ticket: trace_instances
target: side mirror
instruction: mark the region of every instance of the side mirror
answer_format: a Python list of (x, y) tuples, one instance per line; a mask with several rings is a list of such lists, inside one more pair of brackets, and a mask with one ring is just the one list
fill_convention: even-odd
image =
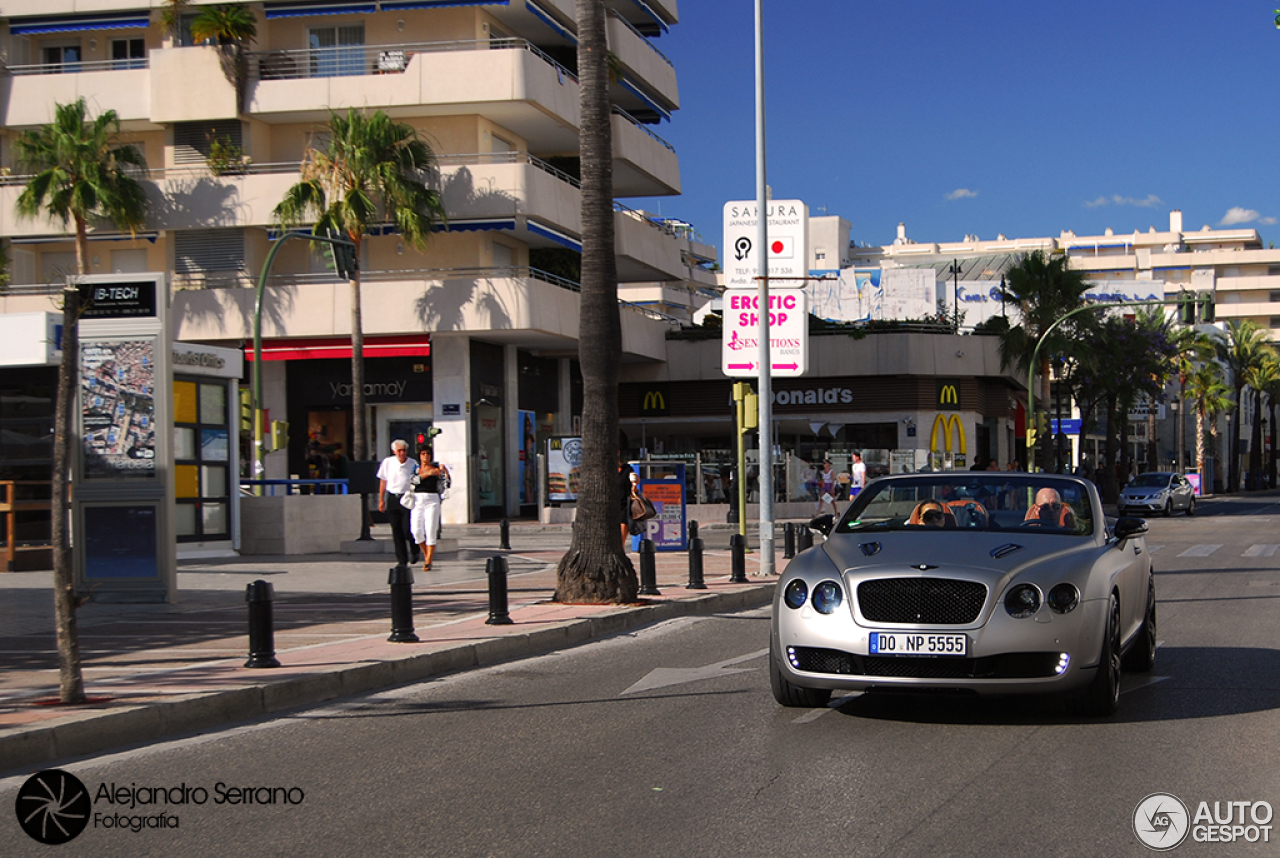
[(1123, 517), (1118, 520), (1114, 527), (1113, 533), (1117, 540), (1125, 540), (1136, 536), (1145, 535), (1149, 529), (1148, 525), (1145, 519), (1132, 517)]
[(835, 524), (834, 516), (829, 513), (825, 513), (812, 518), (809, 523), (809, 528), (821, 532), (824, 536), (829, 536)]

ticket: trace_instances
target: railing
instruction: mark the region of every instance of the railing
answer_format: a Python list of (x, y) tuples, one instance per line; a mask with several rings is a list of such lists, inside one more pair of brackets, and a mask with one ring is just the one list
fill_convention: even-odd
[[(276, 487), (284, 487), (284, 495), (305, 494), (348, 494), (348, 478), (339, 479), (269, 479), (257, 480), (241, 479), (239, 484), (242, 490), (250, 494), (255, 487), (265, 487), (269, 489), (268, 496), (277, 496)], [(332, 487), (333, 491), (323, 492), (316, 490), (323, 487)], [(309, 488), (308, 493), (300, 490), (304, 488)]]
[(276, 51), (248, 52), (250, 78), (262, 81), (404, 73), (415, 54), (484, 50), (527, 50), (557, 70), (558, 74), (577, 83), (578, 77), (534, 45), (523, 39), (506, 38), (499, 39), (346, 46)]
[(613, 209), (617, 212), (622, 213), (635, 220), (641, 221), (658, 230), (674, 238), (679, 238), (680, 236), (676, 229), (665, 223), (657, 220), (639, 211), (632, 209), (624, 204), (615, 201)]
[(642, 33), (632, 24), (615, 11), (611, 9), (608, 13), (610, 17), (614, 18), (620, 22), (638, 37), (668, 65), (674, 68), (673, 64), (669, 58), (651, 42), (649, 38)]
[(673, 153), (676, 151), (673, 146), (629, 114), (628, 112), (617, 106), (612, 106), (612, 113), (621, 117), (639, 129)]
[(132, 70), (149, 68), (149, 61), (145, 58), (136, 58), (132, 59), (119, 59), (14, 65), (6, 65), (5, 69), (14, 76), (62, 74), (101, 71)]

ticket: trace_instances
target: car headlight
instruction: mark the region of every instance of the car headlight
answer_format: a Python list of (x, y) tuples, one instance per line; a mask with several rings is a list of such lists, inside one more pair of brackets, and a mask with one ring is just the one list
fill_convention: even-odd
[(1079, 590), (1072, 584), (1064, 582), (1052, 587), (1047, 596), (1046, 601), (1051, 610), (1060, 614), (1066, 614), (1073, 610), (1079, 603)]
[(797, 579), (790, 582), (784, 590), (784, 603), (789, 607), (793, 609), (799, 609), (804, 605), (808, 598), (809, 593), (807, 584), (803, 580)]
[(813, 595), (813, 606), (819, 613), (828, 615), (834, 613), (843, 602), (843, 593), (840, 585), (832, 581), (823, 581), (814, 588)]
[(1017, 619), (1023, 619), (1033, 616), (1039, 609), (1041, 602), (1041, 593), (1034, 585), (1024, 583), (1016, 585), (1008, 591), (1004, 600), (1006, 609), (1009, 615)]

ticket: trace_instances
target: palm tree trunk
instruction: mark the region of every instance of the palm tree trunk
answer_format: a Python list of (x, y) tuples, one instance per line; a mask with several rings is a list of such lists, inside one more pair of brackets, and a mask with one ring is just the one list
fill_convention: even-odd
[(1252, 393), (1254, 401), (1253, 418), (1251, 430), (1251, 441), (1249, 453), (1249, 474), (1248, 487), (1253, 490), (1263, 489), (1262, 472), (1262, 393), (1256, 390)]
[(1205, 471), (1206, 447), (1205, 438), (1205, 410), (1201, 404), (1196, 411), (1196, 455), (1197, 469), (1200, 475), (1202, 490), (1206, 494), (1212, 491), (1212, 486), (1205, 483), (1206, 476)]
[(608, 64), (603, 0), (577, 0), (581, 121), (580, 129), (583, 243), (581, 273), (579, 353), (583, 382), (583, 456), (581, 488), (571, 546), (557, 567), (556, 601), (568, 602), (632, 602), (637, 597), (638, 583), (635, 571), (622, 546), (619, 531), (621, 498), (617, 473), (619, 450), (617, 391), (621, 336), (614, 241), (612, 166)]
[[(365, 391), (365, 370), (363, 356), (363, 343), (360, 272), (356, 270), (354, 278), (350, 281), (351, 293), (352, 393), (352, 455), (354, 460), (365, 460), (368, 454)], [(355, 249), (358, 260), (360, 249), (360, 237), (354, 237)]]
[(1103, 489), (1103, 501), (1109, 503), (1114, 503), (1118, 496), (1117, 475), (1117, 455), (1118, 451), (1117, 438), (1117, 402), (1115, 396), (1108, 396), (1106, 402), (1107, 424), (1104, 445), (1103, 465), (1105, 472), (1102, 476), (1101, 485)]
[[(1050, 360), (1047, 356), (1041, 359), (1041, 395), (1042, 407), (1045, 411), (1047, 424), (1051, 399)], [(1040, 466), (1046, 472), (1051, 471), (1051, 459), (1053, 451), (1049, 438), (1037, 438)]]
[[(1229, 467), (1229, 492), (1238, 493), (1241, 487), (1239, 460), (1239, 445), (1238, 440), (1240, 433), (1238, 421), (1243, 412), (1242, 406), (1243, 386), (1238, 384), (1235, 388), (1235, 409), (1237, 417), (1235, 430), (1227, 440), (1228, 455), (1230, 456)], [(1231, 427), (1231, 420), (1227, 425)]]

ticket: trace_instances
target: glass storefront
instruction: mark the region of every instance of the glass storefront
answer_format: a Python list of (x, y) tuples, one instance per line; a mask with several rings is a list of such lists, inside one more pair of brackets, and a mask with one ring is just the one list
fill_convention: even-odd
[(173, 384), (174, 428), (175, 513), (177, 537), (180, 542), (230, 539), (230, 506), (232, 469), (230, 459), (230, 427), (228, 423), (228, 385), (225, 381), (177, 376)]

